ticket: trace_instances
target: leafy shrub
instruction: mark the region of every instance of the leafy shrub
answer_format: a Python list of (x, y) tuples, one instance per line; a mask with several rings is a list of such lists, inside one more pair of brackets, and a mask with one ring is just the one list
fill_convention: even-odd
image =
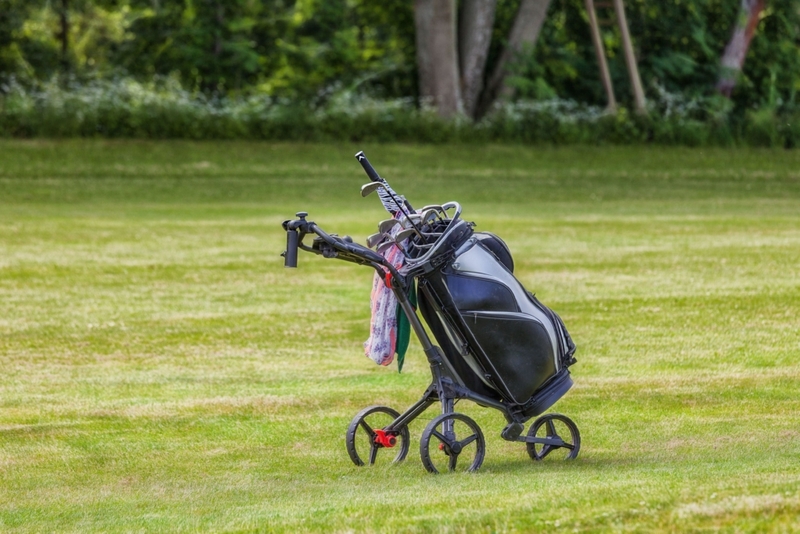
[(751, 146), (768, 147), (783, 146), (784, 140), (778, 125), (778, 119), (775, 114), (773, 109), (767, 108), (747, 112), (743, 133), (745, 142)]
[(694, 146), (749, 144), (755, 146), (800, 146), (800, 112), (780, 113), (771, 107), (748, 111), (742, 116), (732, 114), (729, 101), (717, 98), (691, 99), (656, 88), (647, 115), (634, 114), (622, 107), (610, 114), (601, 108), (561, 99), (507, 102), (497, 106), (477, 124), (462, 118), (443, 120), (428, 106), (417, 107), (412, 99), (380, 100), (342, 90), (316, 108), (289, 100), (257, 95), (234, 98), (209, 96), (185, 90), (174, 78), (157, 78), (147, 85), (127, 78), (112, 81), (102, 80), (85, 83), (53, 81), (30, 88), (11, 80), (0, 88), (0, 135), (18, 137), (91, 137), (124, 138), (246, 139), (305, 141), (347, 140), (352, 141), (441, 143), (446, 142), (513, 142), (531, 144), (626, 144), (647, 143)]

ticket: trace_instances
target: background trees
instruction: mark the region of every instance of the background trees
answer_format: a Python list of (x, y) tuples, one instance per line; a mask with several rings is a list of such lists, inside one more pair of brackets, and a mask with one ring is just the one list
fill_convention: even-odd
[(430, 100), (442, 116), (463, 113), (472, 118), (482, 116), (499, 95), (511, 96), (514, 88), (506, 83), (511, 63), (521, 55), (525, 46), (532, 50), (546, 16), (550, 0), (522, 0), (518, 3), (508, 36), (499, 43), (502, 50), (492, 63), (491, 75), (487, 79), (486, 68), (489, 50), (491, 46), (497, 0), (464, 0), (460, 5), (454, 0), (416, 0), (414, 4), (417, 55), (420, 95)]
[[(602, 104), (604, 99), (582, 0), (185, 0), (0, 0), (0, 78), (32, 85), (58, 76), (81, 80), (127, 76), (146, 82), (156, 76), (172, 76), (187, 89), (211, 96), (258, 93), (316, 105), (341, 92), (354, 92), (382, 98), (408, 98), (435, 106), (441, 115), (483, 116), (498, 97), (541, 100), (557, 97), (590, 104)], [(645, 88), (650, 94), (677, 93), (687, 99), (713, 95), (723, 79), (737, 109), (760, 107), (797, 107), (800, 84), (800, 9), (796, 0), (626, 0), (626, 8)], [(759, 15), (743, 26), (752, 39), (742, 68), (720, 72), (720, 63), (736, 26), (742, 27), (743, 5), (756, 5)], [(618, 99), (630, 103), (618, 32), (608, 29), (603, 36)]]

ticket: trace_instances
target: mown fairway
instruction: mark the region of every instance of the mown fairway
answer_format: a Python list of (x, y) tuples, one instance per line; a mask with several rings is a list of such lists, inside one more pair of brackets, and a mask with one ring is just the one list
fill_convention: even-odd
[[(663, 530), (798, 531), (800, 522), (800, 152), (619, 148), (565, 149), (465, 146), (372, 146), (10, 141), (0, 141), (0, 531), (438, 531)], [(368, 326), (371, 270), (302, 253), (298, 270), (283, 269), (281, 221), (304, 209), (325, 229), (363, 241), (385, 215), (375, 196), (363, 200), (357, 191), (366, 178), (352, 155), (361, 147), (391, 183), (417, 205), (458, 199), (465, 207), (465, 218), (505, 238), (515, 256), (518, 278), (563, 317), (578, 346), (575, 387), (553, 408), (578, 422), (584, 442), (577, 461), (532, 463), (523, 446), (500, 439), (501, 414), (463, 402), (457, 408), (480, 422), (487, 439), (487, 458), (479, 474), (428, 476), (418, 460), (417, 441), (433, 410), (412, 425), (412, 450), (404, 464), (369, 469), (352, 466), (344, 447), (344, 432), (354, 413), (378, 402), (403, 410), (421, 395), (430, 378), (419, 344), (413, 344), (403, 373), (376, 366), (361, 353)]]

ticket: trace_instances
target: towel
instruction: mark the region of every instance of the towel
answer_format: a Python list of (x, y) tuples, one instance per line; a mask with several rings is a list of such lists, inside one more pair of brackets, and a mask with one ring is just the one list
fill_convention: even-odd
[[(376, 364), (386, 366), (393, 362), (395, 354), (399, 352), (398, 365), (402, 370), (402, 359), (408, 346), (410, 334), (410, 329), (406, 323), (398, 334), (398, 326), (400, 322), (407, 323), (407, 319), (403, 317), (403, 321), (397, 321), (403, 312), (394, 293), (386, 284), (386, 276), (381, 276), (376, 272), (374, 276), (370, 300), (371, 313), (370, 336), (364, 343), (365, 355), (373, 360)], [(403, 253), (396, 245), (391, 245), (382, 253), (390, 264), (399, 269), (404, 265), (405, 257)], [(402, 230), (402, 225), (397, 225), (389, 232), (392, 237)], [(398, 213), (398, 218), (403, 216)]]

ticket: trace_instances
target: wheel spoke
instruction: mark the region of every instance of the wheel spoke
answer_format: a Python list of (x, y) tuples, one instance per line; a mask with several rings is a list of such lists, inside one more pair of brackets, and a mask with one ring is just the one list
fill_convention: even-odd
[(574, 446), (565, 441), (560, 436), (551, 437), (545, 438), (548, 441), (544, 444), (554, 448), (562, 448), (574, 449)]
[(539, 456), (542, 460), (543, 459), (554, 449), (550, 446), (548, 445), (544, 445), (546, 446), (543, 446), (542, 451)]
[(463, 448), (477, 439), (477, 434), (474, 434), (467, 438), (466, 438), (460, 442), (461, 447)]
[(370, 465), (374, 465), (376, 460), (378, 450), (378, 446), (377, 445), (373, 443), (370, 448), (369, 463)]
[(547, 419), (546, 423), (547, 429), (547, 435), (549, 436), (553, 436), (558, 437), (552, 417), (551, 419)]
[(449, 439), (448, 441), (446, 437), (436, 430), (435, 429), (432, 433), (433, 436), (437, 437), (441, 443), (448, 444), (449, 444)]
[(360, 426), (367, 432), (368, 436), (372, 439), (374, 439), (375, 435), (376, 435), (372, 428), (367, 424), (366, 420), (362, 419), (360, 422)]
[(458, 455), (451, 452), (449, 458), (448, 467), (450, 471), (455, 471), (458, 458)]

